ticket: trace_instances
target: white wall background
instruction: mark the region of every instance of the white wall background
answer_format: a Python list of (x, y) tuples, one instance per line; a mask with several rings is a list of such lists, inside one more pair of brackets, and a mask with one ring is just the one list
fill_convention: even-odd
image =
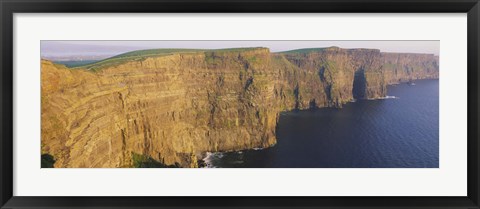
[[(292, 195), (353, 196), (357, 195), (388, 196), (465, 196), (467, 187), (467, 166), (466, 162), (467, 134), (467, 21), (466, 14), (14, 14), (14, 169), (14, 196), (114, 196), (237, 195)], [(440, 168), (436, 169), (40, 169), (40, 40), (440, 40)]]

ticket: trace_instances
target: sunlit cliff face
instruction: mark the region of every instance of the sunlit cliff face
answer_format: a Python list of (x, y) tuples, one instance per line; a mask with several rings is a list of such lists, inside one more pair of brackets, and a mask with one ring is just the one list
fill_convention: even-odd
[(331, 106), (338, 107), (354, 99), (373, 99), (386, 96), (386, 85), (418, 79), (438, 78), (438, 56), (420, 54), (382, 53), (378, 50), (327, 48), (307, 52), (271, 53), (266, 47), (236, 50), (186, 52), (132, 59), (124, 62), (100, 67), (94, 72), (83, 69), (69, 69), (46, 60), (41, 60), (42, 100), (42, 153), (52, 155), (55, 159), (54, 167), (135, 167), (138, 159), (147, 159), (164, 166), (197, 167), (197, 161), (204, 152), (227, 151), (273, 146), (276, 142), (275, 129), (280, 111)]

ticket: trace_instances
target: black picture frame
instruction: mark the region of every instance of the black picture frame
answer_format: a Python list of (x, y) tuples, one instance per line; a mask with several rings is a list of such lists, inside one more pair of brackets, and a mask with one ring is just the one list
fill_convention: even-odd
[[(327, 0), (232, 0), (228, 1), (214, 0), (104, 0), (67, 1), (63, 0), (0, 0), (1, 19), (1, 54), (0, 58), (1, 68), (0, 99), (1, 103), (0, 156), (0, 202), (1, 208), (163, 208), (308, 208), (419, 208), (479, 208), (479, 155), (478, 122), (479, 69), (479, 21), (480, 5), (478, 0), (410, 0), (406, 1), (392, 0), (339, 0), (335, 1)], [(13, 119), (13, 110), (16, 106), (13, 102), (13, 13), (93, 13), (198, 13), (204, 12), (219, 13), (257, 13), (261, 12), (270, 13), (373, 13), (467, 13), (468, 23), (468, 157), (468, 195), (464, 197), (302, 197), (29, 197), (13, 196)]]

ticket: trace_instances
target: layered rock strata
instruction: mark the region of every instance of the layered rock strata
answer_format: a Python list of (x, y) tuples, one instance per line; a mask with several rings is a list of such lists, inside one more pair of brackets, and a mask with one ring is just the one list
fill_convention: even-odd
[(105, 67), (95, 72), (79, 69), (70, 69), (46, 60), (41, 60), (42, 98), (42, 152), (54, 156), (56, 167), (134, 167), (134, 155), (146, 156), (165, 165), (174, 165), (180, 167), (198, 167), (197, 161), (203, 152), (229, 151), (272, 146), (276, 143), (275, 130), (280, 111), (326, 107), (339, 107), (354, 99), (373, 99), (387, 96), (386, 85), (418, 79), (439, 78), (438, 56), (423, 54), (382, 53), (374, 49), (343, 49), (333, 47), (305, 52), (270, 53), (268, 48), (254, 48), (246, 50), (206, 51), (189, 52), (147, 57)]

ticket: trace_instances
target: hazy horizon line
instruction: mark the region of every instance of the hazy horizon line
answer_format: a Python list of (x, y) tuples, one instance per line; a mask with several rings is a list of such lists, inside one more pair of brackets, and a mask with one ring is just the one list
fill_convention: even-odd
[(271, 51), (269, 47), (262, 46), (242, 47), (217, 48), (150, 48), (135, 50), (129, 51), (114, 55), (114, 56), (118, 56), (119, 55), (137, 51), (153, 50), (160, 49), (171, 49), (176, 50), (174, 49), (179, 49), (190, 50), (188, 49), (202, 51), (202, 50), (209, 51), (216, 50), (235, 49), (239, 49), (258, 48), (262, 48), (269, 49), (271, 53), (282, 53), (299, 50), (312, 49), (317, 49), (336, 48), (348, 50), (364, 49), (367, 50), (378, 50), (382, 53), (389, 53), (410, 54), (427, 54), (437, 56), (439, 56), (433, 53), (409, 52), (389, 52), (381, 51), (380, 49), (376, 48), (368, 48), (364, 47), (354, 48), (346, 48), (335, 46), (331, 45), (333, 46), (321, 47), (302, 48), (288, 49), (290, 50), (280, 51)]
[(307, 49), (316, 49), (336, 47), (344, 49), (376, 49), (383, 53), (401, 53), (424, 54), (432, 54), (439, 57), (439, 41), (41, 41), (41, 58), (52, 59), (82, 59), (89, 58), (93, 60), (98, 60), (105, 59), (122, 54), (142, 50), (167, 49), (216, 50), (238, 48), (267, 48), (273, 53), (279, 53), (296, 50)]

